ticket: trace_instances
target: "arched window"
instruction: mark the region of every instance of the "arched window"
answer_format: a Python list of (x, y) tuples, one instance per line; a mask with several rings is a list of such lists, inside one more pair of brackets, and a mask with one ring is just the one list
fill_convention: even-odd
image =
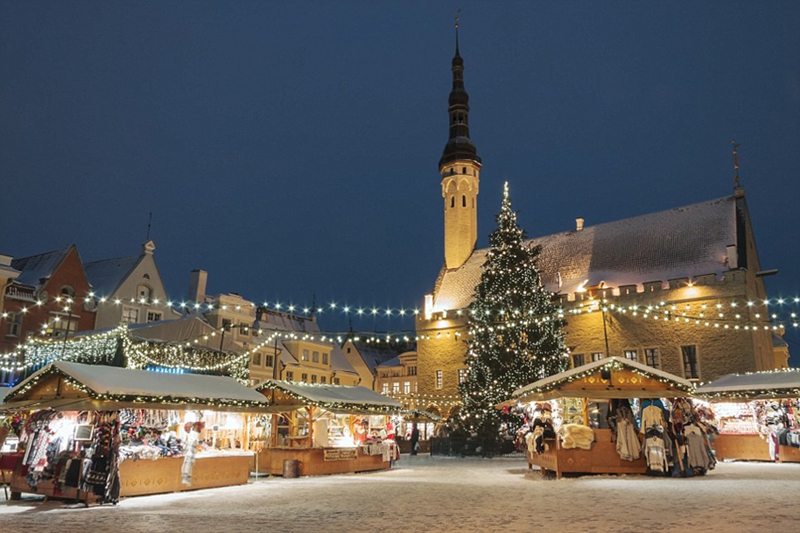
[(61, 288), (61, 295), (64, 296), (71, 298), (75, 296), (75, 291), (71, 286), (67, 285), (66, 285)]

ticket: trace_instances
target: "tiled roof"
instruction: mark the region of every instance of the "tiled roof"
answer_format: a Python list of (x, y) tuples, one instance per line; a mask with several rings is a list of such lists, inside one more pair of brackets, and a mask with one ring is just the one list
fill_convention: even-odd
[(130, 273), (138, 263), (140, 256), (125, 257), (102, 260), (86, 263), (84, 267), (88, 278), (92, 286), (95, 293), (101, 296), (110, 297)]
[(50, 277), (53, 272), (58, 266), (71, 247), (64, 248), (64, 249), (12, 260), (11, 267), (21, 272), (20, 276), (15, 280), (19, 283), (35, 286), (41, 285), (43, 279), (45, 280)]
[[(722, 272), (727, 269), (727, 246), (736, 244), (736, 206), (734, 197), (730, 196), (674, 209), (587, 227), (580, 231), (570, 231), (532, 239), (528, 243), (542, 246), (538, 264), (544, 285), (548, 290), (564, 294), (573, 293), (583, 284), (594, 287), (604, 281), (605, 286), (614, 287)], [(443, 271), (437, 284), (434, 304), (436, 309), (465, 309), (472, 300), (474, 289), (480, 279), (481, 271), (488, 249), (481, 249), (474, 252), (459, 269)]]

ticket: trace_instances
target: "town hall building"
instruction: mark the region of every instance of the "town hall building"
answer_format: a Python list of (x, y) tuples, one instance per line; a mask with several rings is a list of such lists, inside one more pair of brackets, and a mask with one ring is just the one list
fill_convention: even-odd
[[(738, 175), (731, 195), (665, 211), (592, 226), (579, 219), (571, 231), (530, 239), (530, 244), (542, 246), (537, 266), (545, 288), (553, 292), (564, 313), (568, 364), (573, 367), (611, 356), (626, 357), (694, 381), (708, 381), (728, 373), (759, 371), (788, 366), (785, 350), (772, 350), (775, 331), (763, 306), (747, 305), (767, 298), (763, 278), (768, 272), (761, 269), (743, 187), (738, 184)], [(482, 163), (469, 133), (469, 99), (463, 80), (464, 63), (457, 44), (452, 64), (452, 89), (449, 96), (449, 136), (439, 163), (444, 210), (444, 263), (416, 323), (419, 408), (447, 417), (457, 412), (460, 401), (458, 384), (466, 378), (466, 364), (468, 311), (488, 249), (477, 249), (477, 201)]]

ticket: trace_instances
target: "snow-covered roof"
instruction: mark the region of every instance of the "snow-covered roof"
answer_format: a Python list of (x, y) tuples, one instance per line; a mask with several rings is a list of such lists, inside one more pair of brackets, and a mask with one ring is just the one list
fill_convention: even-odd
[[(532, 239), (527, 242), (542, 247), (538, 265), (546, 289), (563, 294), (574, 293), (581, 285), (596, 286), (603, 282), (608, 288), (722, 272), (726, 270), (727, 246), (736, 243), (736, 206), (734, 197), (730, 196), (674, 209), (587, 227), (579, 231), (575, 230)], [(473, 252), (464, 265), (457, 269), (443, 271), (436, 288), (434, 308), (444, 310), (466, 308), (472, 300), (475, 287), (479, 281), (488, 249), (480, 249)]]
[(697, 388), (696, 394), (710, 399), (722, 400), (727, 399), (762, 399), (785, 398), (800, 398), (800, 369), (786, 369), (742, 374), (728, 374)]
[[(694, 390), (694, 385), (689, 381), (669, 373), (629, 359), (618, 357), (607, 357), (542, 379), (520, 388), (512, 393), (512, 399), (516, 402), (547, 400), (565, 396), (579, 397), (584, 396), (600, 398), (624, 398), (649, 397), (647, 393), (656, 393), (660, 397), (678, 397), (690, 395)], [(609, 384), (603, 392), (593, 389), (589, 391), (577, 390), (572, 390), (566, 393), (558, 388), (599, 372), (619, 370), (630, 370), (642, 376), (654, 379), (664, 384), (667, 390), (649, 391), (643, 388), (621, 391)]]
[(127, 277), (139, 262), (141, 256), (131, 256), (102, 260), (86, 263), (84, 266), (88, 279), (92, 286), (95, 293), (101, 296), (109, 297), (114, 294), (119, 286)]
[(33, 286), (38, 286), (42, 284), (42, 280), (48, 279), (64, 258), (71, 247), (68, 247), (63, 249), (12, 260), (11, 267), (22, 273), (17, 277), (16, 282)]
[[(374, 375), (377, 366), (386, 365), (388, 361), (392, 360), (400, 354), (413, 349), (413, 345), (409, 343), (401, 343), (399, 344), (379, 341), (377, 342), (367, 342), (363, 340), (353, 340), (352, 342), (358, 351), (366, 365)], [(398, 361), (397, 365), (401, 364)]]
[(217, 404), (247, 404), (265, 406), (264, 397), (257, 392), (244, 386), (234, 379), (229, 377), (201, 375), (197, 374), (177, 374), (161, 373), (100, 365), (91, 365), (61, 361), (57, 361), (38, 371), (15, 387), (8, 394), (5, 400), (11, 403), (18, 400), (26, 400), (26, 394), (36, 382), (49, 374), (59, 374), (70, 378), (88, 390), (88, 396), (94, 399), (107, 399), (111, 400), (141, 398), (146, 401), (154, 401), (158, 399), (164, 403), (178, 402), (196, 404), (212, 403)]
[(774, 348), (779, 348), (788, 347), (788, 343), (784, 340), (784, 338), (779, 335), (773, 332), (772, 337), (772, 343)]
[(362, 386), (344, 386), (328, 384), (313, 384), (274, 380), (268, 380), (258, 386), (257, 390), (263, 392), (277, 390), (298, 400), (300, 406), (304, 404), (319, 406), (331, 410), (383, 410), (388, 411), (399, 410), (403, 407), (401, 403)]
[(379, 365), (378, 364), (378, 368), (383, 367), (392, 367), (401, 366), (401, 362), (399, 356), (398, 356), (384, 362)]

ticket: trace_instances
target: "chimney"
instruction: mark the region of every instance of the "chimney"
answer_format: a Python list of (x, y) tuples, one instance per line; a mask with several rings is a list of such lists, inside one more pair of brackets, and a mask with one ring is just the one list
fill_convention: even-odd
[(576, 231), (582, 231), (584, 226), (584, 218), (579, 217), (575, 219), (576, 223)]
[(190, 285), (188, 297), (190, 301), (199, 302), (204, 302), (206, 294), (207, 274), (205, 270), (196, 269), (191, 271), (190, 276)]

